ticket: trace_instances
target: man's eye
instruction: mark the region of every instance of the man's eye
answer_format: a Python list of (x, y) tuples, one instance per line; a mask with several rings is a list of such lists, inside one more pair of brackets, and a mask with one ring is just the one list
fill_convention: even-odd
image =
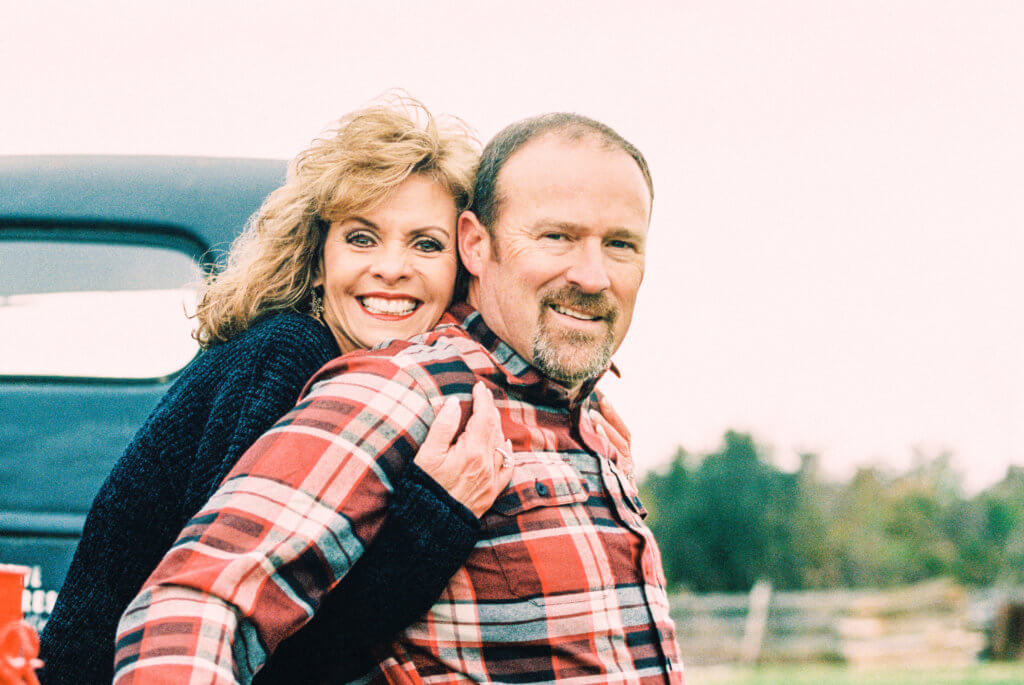
[(365, 233), (354, 233), (346, 236), (346, 243), (359, 247), (372, 247), (375, 243), (374, 239), (369, 235)]
[(565, 240), (568, 236), (564, 233), (558, 232), (550, 232), (542, 235), (542, 238), (550, 240), (559, 241)]
[(607, 244), (611, 247), (615, 249), (622, 249), (636, 251), (636, 246), (634, 243), (624, 240), (612, 240)]
[(421, 238), (414, 243), (414, 246), (419, 250), (425, 252), (438, 252), (443, 251), (444, 245), (438, 240), (430, 238)]

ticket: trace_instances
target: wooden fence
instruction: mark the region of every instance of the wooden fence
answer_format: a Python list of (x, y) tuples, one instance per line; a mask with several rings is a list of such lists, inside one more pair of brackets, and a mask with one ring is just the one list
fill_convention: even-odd
[(841, 662), (856, 666), (896, 665), (957, 666), (973, 663), (985, 645), (984, 623), (990, 618), (983, 612), (973, 611), (967, 591), (949, 581), (936, 581), (887, 591), (847, 591), (771, 593), (763, 584), (750, 594), (674, 595), (670, 604), (685, 662), (694, 666), (756, 661), (762, 663)]

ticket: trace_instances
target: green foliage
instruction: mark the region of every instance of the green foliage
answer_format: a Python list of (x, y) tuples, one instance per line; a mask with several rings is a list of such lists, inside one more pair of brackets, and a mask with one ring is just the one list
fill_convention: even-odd
[(1002, 482), (970, 499), (965, 497), (946, 453), (930, 459), (919, 458), (916, 467), (894, 476), (869, 468), (861, 469), (845, 484), (823, 482), (817, 471), (817, 456), (803, 454), (801, 468), (793, 474), (774, 467), (750, 435), (729, 431), (717, 451), (696, 458), (680, 448), (664, 470), (648, 474), (640, 488), (651, 514), (648, 521), (659, 541), (670, 587), (698, 592), (746, 592), (758, 578), (768, 578), (777, 589), (886, 586), (949, 576), (972, 586), (1000, 582), (1024, 583), (1024, 469), (1012, 468)]

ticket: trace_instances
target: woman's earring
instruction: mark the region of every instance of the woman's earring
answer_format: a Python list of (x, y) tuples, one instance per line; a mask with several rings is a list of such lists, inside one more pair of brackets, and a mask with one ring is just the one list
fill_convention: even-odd
[(323, 300), (315, 288), (311, 292), (310, 312), (313, 317), (317, 319), (322, 319), (323, 311)]

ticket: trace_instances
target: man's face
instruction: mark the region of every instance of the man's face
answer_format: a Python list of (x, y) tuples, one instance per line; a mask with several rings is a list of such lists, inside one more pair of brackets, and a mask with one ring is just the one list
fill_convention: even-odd
[(465, 264), (473, 277), (469, 298), (491, 329), (521, 356), (549, 377), (575, 392), (584, 381), (601, 373), (627, 332), (644, 270), (646, 240), (650, 214), (650, 195), (642, 173), (630, 154), (589, 137), (573, 141), (554, 132), (536, 138), (512, 155), (498, 175), (498, 187), (502, 200), (491, 238), (470, 212), (460, 218), (460, 243)]

